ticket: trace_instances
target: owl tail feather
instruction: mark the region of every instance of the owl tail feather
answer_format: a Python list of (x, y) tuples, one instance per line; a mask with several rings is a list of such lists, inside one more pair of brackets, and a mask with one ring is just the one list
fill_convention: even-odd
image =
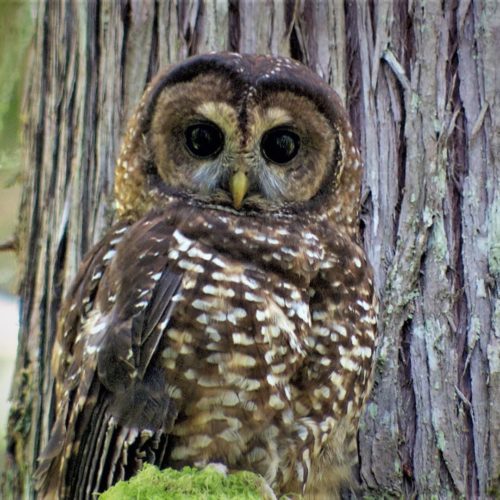
[(140, 469), (145, 461), (161, 466), (166, 456), (169, 442), (165, 427), (158, 429), (141, 429), (137, 426), (120, 423), (111, 413), (109, 393), (96, 383), (89, 393), (88, 406), (84, 407), (78, 417), (65, 428), (65, 419), (60, 418), (56, 421), (51, 438), (40, 458), (40, 464), (35, 474), (36, 486), (41, 499), (91, 499), (93, 494), (104, 491), (120, 480), (128, 479)]

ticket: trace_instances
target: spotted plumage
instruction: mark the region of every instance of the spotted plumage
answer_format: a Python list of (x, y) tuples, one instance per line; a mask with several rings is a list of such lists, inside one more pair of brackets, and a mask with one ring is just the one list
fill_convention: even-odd
[(361, 164), (346, 115), (335, 93), (305, 67), (290, 59), (232, 54), (211, 54), (190, 59), (158, 76), (148, 88), (129, 126), (116, 170), (117, 223), (86, 257), (65, 302), (54, 348), (53, 367), (56, 383), (56, 420), (36, 474), (41, 495), (50, 498), (85, 498), (134, 473), (144, 461), (177, 468), (187, 464), (223, 463), (231, 469), (246, 469), (261, 473), (277, 494), (299, 493), (310, 497), (335, 496), (350, 478), (350, 470), (356, 459), (356, 433), (361, 408), (369, 390), (376, 322), (370, 270), (358, 240), (358, 219)]

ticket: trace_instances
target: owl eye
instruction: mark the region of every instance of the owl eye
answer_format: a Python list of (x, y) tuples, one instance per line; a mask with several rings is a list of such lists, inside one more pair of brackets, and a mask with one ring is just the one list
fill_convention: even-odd
[(300, 139), (298, 135), (288, 128), (281, 127), (277, 127), (266, 132), (263, 136), (261, 142), (261, 150), (266, 159), (278, 164), (284, 164), (290, 161), (297, 155), (300, 145)]
[(222, 132), (218, 126), (210, 122), (206, 122), (204, 123), (199, 123), (188, 126), (185, 131), (186, 146), (190, 153), (199, 158), (206, 158), (214, 156), (220, 152), (224, 145), (224, 137)]

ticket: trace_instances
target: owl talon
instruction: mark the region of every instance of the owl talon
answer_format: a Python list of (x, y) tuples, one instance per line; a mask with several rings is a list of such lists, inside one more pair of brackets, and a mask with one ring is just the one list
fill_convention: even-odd
[[(203, 470), (210, 469), (211, 469), (225, 476), (229, 473), (229, 469), (228, 468), (225, 464), (221, 463), (208, 463), (205, 467), (202, 466)], [(194, 466), (199, 467), (198, 463), (197, 462)]]

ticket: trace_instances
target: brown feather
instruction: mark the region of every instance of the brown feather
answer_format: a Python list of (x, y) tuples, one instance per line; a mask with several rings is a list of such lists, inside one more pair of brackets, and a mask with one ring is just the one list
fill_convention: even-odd
[[(57, 415), (49, 441), (41, 456), (36, 478), (41, 497), (84, 498), (134, 474), (145, 461), (164, 467), (220, 462), (232, 469), (246, 469), (261, 473), (278, 494), (305, 494), (311, 498), (339, 496), (343, 484), (350, 482), (350, 470), (356, 459), (356, 434), (360, 413), (370, 389), (376, 336), (376, 306), (370, 269), (359, 243), (358, 211), (362, 165), (347, 116), (336, 94), (307, 68), (287, 58), (224, 53), (194, 57), (158, 76), (150, 85), (130, 123), (116, 170), (117, 216), (122, 220), (89, 252), (80, 269), (63, 308), (54, 351)], [(189, 151), (187, 133), (194, 124), (208, 123), (223, 140), (209, 156)], [(284, 128), (292, 132), (293, 154), (284, 162), (264, 151), (264, 137)], [(233, 205), (229, 179), (237, 172), (243, 172), (249, 188), (237, 211)]]

